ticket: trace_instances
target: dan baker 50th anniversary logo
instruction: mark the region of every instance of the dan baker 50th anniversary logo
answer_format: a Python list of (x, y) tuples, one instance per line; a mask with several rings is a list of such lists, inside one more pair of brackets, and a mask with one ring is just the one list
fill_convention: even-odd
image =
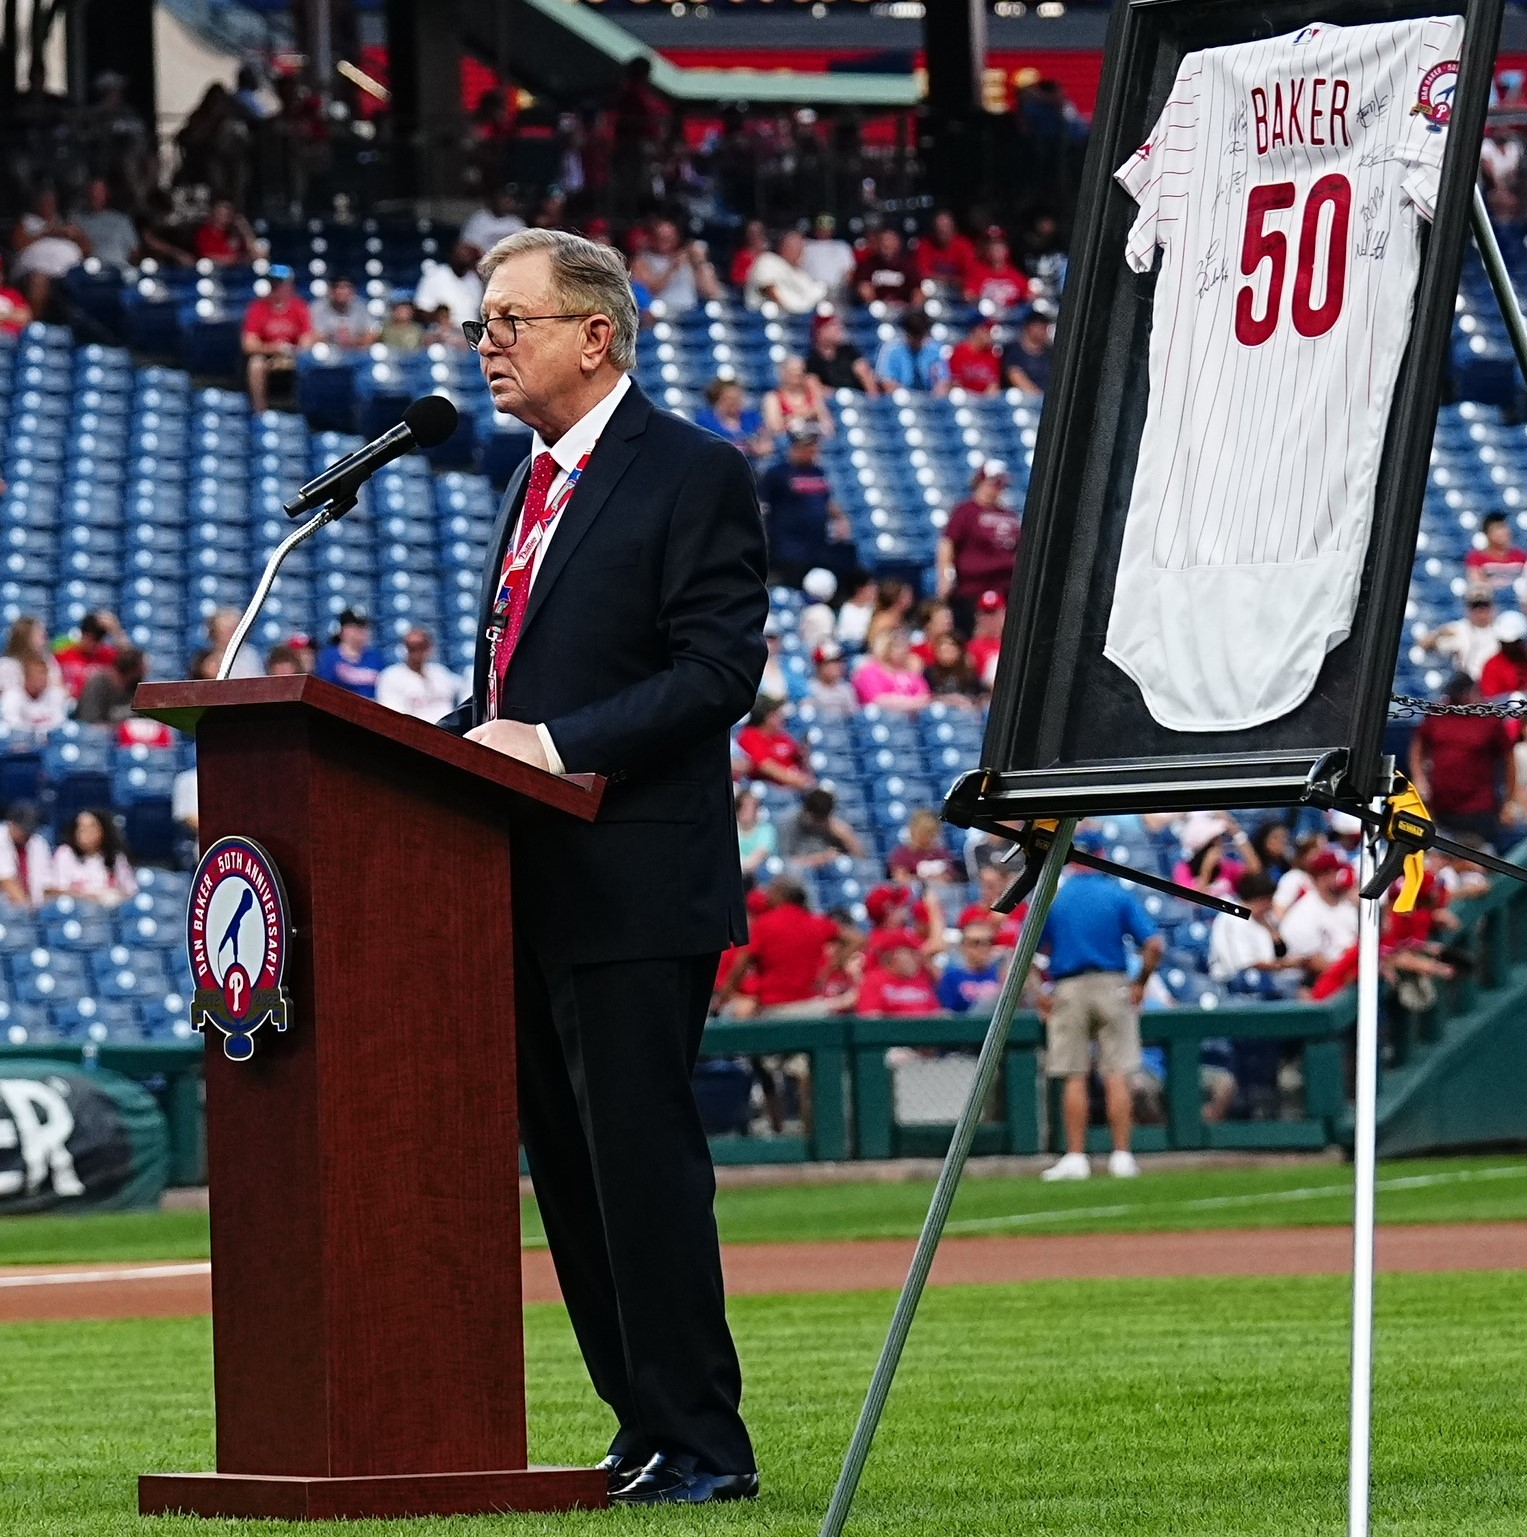
[(289, 996), (282, 985), (290, 935), (287, 903), (280, 877), (268, 853), (251, 839), (234, 836), (219, 839), (205, 851), (193, 879), (187, 918), (188, 953), (195, 990), (192, 1005), (192, 1026), (205, 1034), (209, 1024), (222, 1034), (225, 1055), (235, 1061), (247, 1061), (254, 1053), (254, 1033), (267, 1023), (282, 1033), (289, 1027)]

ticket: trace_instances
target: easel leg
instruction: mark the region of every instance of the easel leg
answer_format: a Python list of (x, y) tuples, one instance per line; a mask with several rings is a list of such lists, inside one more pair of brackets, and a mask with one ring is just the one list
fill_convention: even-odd
[[(1382, 898), (1360, 902), (1359, 961), (1359, 995), (1356, 1047), (1356, 1085), (1354, 1149), (1353, 1277), (1349, 1467), (1349, 1537), (1368, 1537), (1370, 1509), (1376, 1161), (1376, 1108), (1378, 1061), (1379, 954)], [(1376, 831), (1364, 829), (1360, 877), (1365, 885), (1377, 865)], [(1382, 812), (1384, 801), (1378, 800), (1374, 808)]]
[(1527, 321), (1517, 300), (1505, 262), (1488, 215), (1488, 211), (1481, 188), (1475, 185), (1472, 209), (1472, 225), (1474, 237), (1512, 343), (1523, 377), (1527, 380)]
[(1075, 818), (1060, 821), (1027, 912), (1013, 960), (980, 1051), (974, 1083), (956, 1126), (893, 1318), (821, 1530), (821, 1537), (840, 1537), (866, 1461), (970, 1151), (976, 1129), (1001, 1064), (1011, 1026), (1075, 830)]

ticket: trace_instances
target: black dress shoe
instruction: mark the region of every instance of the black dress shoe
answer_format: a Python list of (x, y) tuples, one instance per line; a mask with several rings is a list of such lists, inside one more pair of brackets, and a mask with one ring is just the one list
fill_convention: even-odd
[(644, 1460), (611, 1452), (595, 1466), (606, 1475), (608, 1492), (613, 1496), (642, 1473), (645, 1466)]
[(741, 1474), (714, 1474), (694, 1468), (688, 1459), (671, 1458), (659, 1452), (646, 1464), (637, 1478), (611, 1493), (612, 1500), (622, 1504), (702, 1503), (756, 1498), (760, 1489), (757, 1471)]

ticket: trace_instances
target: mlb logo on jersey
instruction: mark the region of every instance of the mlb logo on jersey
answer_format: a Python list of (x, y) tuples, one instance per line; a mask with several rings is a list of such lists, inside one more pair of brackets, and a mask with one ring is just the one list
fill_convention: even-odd
[(1318, 24), (1305, 27), (1296, 34), (1293, 39), (1293, 44), (1297, 46), (1308, 42), (1323, 34), (1325, 28)]

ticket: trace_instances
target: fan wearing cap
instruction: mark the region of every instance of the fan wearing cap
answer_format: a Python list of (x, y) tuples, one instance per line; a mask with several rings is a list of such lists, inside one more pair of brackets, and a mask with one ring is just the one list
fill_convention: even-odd
[(994, 396), (1000, 393), (1002, 382), (1001, 351), (996, 345), (991, 321), (982, 316), (973, 322), (963, 339), (952, 348), (949, 360), (949, 370), (952, 386), (980, 396)]
[(1317, 975), (1343, 956), (1357, 942), (1359, 922), (1354, 876), (1351, 867), (1335, 851), (1327, 849), (1316, 854), (1307, 865), (1308, 887), (1281, 918), (1279, 930), (1290, 958), (1302, 962), (1308, 975)]
[(1485, 664), (1500, 648), (1494, 627), (1496, 616), (1494, 589), (1487, 583), (1471, 582), (1464, 594), (1465, 616), (1446, 622), (1434, 631), (1421, 637), (1419, 644), (1450, 661), (1456, 669), (1476, 680), (1480, 678)]
[(845, 295), (848, 280), (854, 271), (857, 259), (852, 245), (837, 235), (836, 222), (832, 214), (822, 213), (814, 220), (811, 236), (805, 242), (801, 262), (802, 267), (821, 284), (834, 300)]
[(293, 371), (297, 354), (311, 347), (316, 337), (308, 304), (296, 293), (294, 272), (289, 266), (271, 266), (269, 294), (254, 299), (246, 311), (241, 332), (241, 345), (246, 358), (246, 372), (252, 412), (261, 413), (268, 407), (268, 387), (271, 371)]
[(812, 344), (806, 359), (806, 372), (829, 390), (847, 389), (861, 391), (869, 396), (878, 396), (879, 388), (869, 363), (850, 339), (841, 317), (834, 311), (817, 316), (812, 328)]
[(1052, 330), (1055, 314), (1053, 307), (1046, 301), (1037, 301), (1020, 310), (1016, 318), (1017, 332), (1004, 348), (1002, 362), (1006, 385), (1029, 395), (1042, 395), (1049, 386), (1052, 367)]
[(378, 679), (386, 664), (385, 656), (372, 643), (372, 632), (369, 618), (361, 611), (351, 608), (341, 613), (335, 638), (318, 653), (314, 671), (319, 678), (367, 698), (375, 699)]
[(818, 645), (813, 653), (814, 672), (808, 686), (807, 697), (821, 719), (843, 719), (858, 713), (859, 703), (857, 692), (847, 676), (846, 656), (843, 647), (833, 640), (827, 640)]
[(986, 690), (993, 686), (1001, 645), (1006, 613), (1006, 606), (1002, 594), (993, 589), (981, 594), (975, 605), (975, 617), (971, 637), (966, 646), (966, 654)]
[(828, 569), (842, 582), (857, 575), (858, 561), (850, 524), (832, 497), (830, 483), (820, 463), (820, 436), (813, 422), (796, 420), (788, 424), (785, 455), (767, 468), (759, 480), (759, 495), (763, 505), (769, 556), (768, 580), (772, 584), (800, 588), (807, 573), (816, 568)]
[(806, 766), (804, 751), (784, 726), (785, 706), (784, 699), (765, 694), (759, 696), (748, 717), (748, 724), (738, 733), (737, 746), (748, 760), (750, 777), (793, 789), (806, 790), (815, 784), (814, 777)]
[[(1066, 1154), (1042, 1176), (1048, 1180), (1081, 1179), (1091, 1174), (1084, 1147), (1089, 1113), (1088, 1081), (1092, 1068), (1092, 1045), (1096, 1042), (1098, 1070), (1102, 1076), (1113, 1147), (1108, 1166), (1111, 1175), (1129, 1177), (1140, 1172), (1131, 1151), (1133, 1110), (1130, 1079), (1143, 1068), (1138, 1011), (1148, 982), (1160, 960), (1164, 942), (1137, 897), (1118, 880), (1083, 867), (1073, 866), (1051, 905), (1038, 947), (1048, 954), (1052, 995), (1046, 1023), (1045, 1071), (1049, 1078), (1064, 1080), (1063, 1102)], [(1072, 842), (1079, 853), (1106, 854), (1106, 844), (1098, 834), (1083, 829)], [(1141, 967), (1132, 983), (1128, 976), (1127, 941), (1134, 943)]]
[[(972, 477), (970, 496), (954, 509), (938, 542), (936, 555), (939, 594), (950, 602), (962, 627), (971, 630), (976, 607), (985, 593), (1006, 594), (1010, 589), (1021, 529), (1020, 520), (1004, 498), (1010, 481), (1005, 463), (987, 459)], [(982, 661), (974, 658), (979, 671)]]
[(1500, 650), (1484, 663), (1479, 680), (1479, 692), (1486, 700), (1527, 692), (1527, 615), (1517, 609), (1507, 609), (1496, 616), (1492, 628)]

